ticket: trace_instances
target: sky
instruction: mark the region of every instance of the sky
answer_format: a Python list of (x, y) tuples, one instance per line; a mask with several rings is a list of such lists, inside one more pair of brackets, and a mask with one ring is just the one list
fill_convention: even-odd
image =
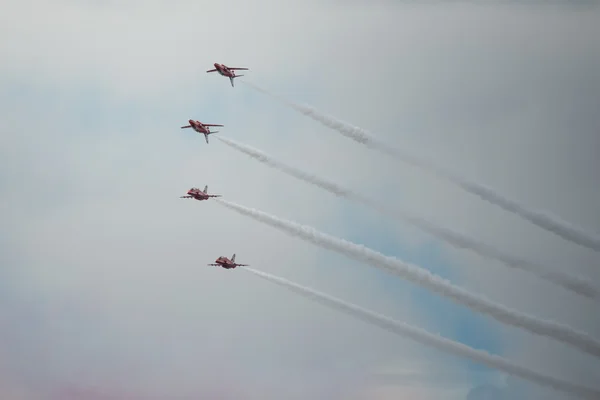
[[(86, 393), (87, 398), (108, 399), (388, 399), (564, 399), (568, 397), (395, 336), (240, 271), (207, 267), (219, 256), (237, 253), (237, 261), (285, 278), (572, 382), (598, 387), (598, 360), (555, 341), (504, 325), (378, 269), (322, 249), (230, 211), (216, 203), (178, 199), (191, 187), (205, 187), (231, 201), (292, 220), (419, 265), (462, 287), (510, 307), (572, 326), (600, 338), (600, 316), (597, 304), (538, 278), (449, 245), (420, 231), (269, 168), (211, 138), (208, 146), (200, 134), (179, 128), (192, 119), (225, 126), (218, 133), (267, 152), (295, 166), (361, 191), (399, 210), (421, 216), (549, 268), (577, 274), (600, 286), (600, 255), (559, 238), (425, 172), (371, 151), (243, 84), (244, 80), (363, 128), (386, 143), (419, 154), (536, 209), (546, 210), (592, 232), (600, 232), (597, 150), (600, 146), (600, 10), (595, 2), (512, 2), (270, 1), (72, 1), (7, 0), (0, 23), (0, 241), (0, 395), (18, 400), (69, 400)], [(205, 73), (216, 62), (249, 69), (233, 88), (226, 77)]]

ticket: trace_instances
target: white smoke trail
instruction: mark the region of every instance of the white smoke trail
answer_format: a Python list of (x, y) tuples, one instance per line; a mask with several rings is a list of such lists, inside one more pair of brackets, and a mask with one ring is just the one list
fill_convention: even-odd
[(215, 199), (218, 203), (239, 213), (279, 229), (289, 234), (319, 246), (383, 269), (393, 273), (411, 282), (433, 291), (458, 303), (485, 314), (501, 322), (525, 329), (533, 333), (553, 338), (575, 347), (590, 354), (600, 357), (600, 342), (583, 332), (579, 332), (571, 327), (525, 314), (493, 302), (485, 297), (473, 294), (422, 268), (379, 253), (362, 245), (358, 245), (348, 241), (325, 234), (310, 227), (276, 217), (263, 212), (220, 199)]
[(408, 215), (380, 204), (362, 195), (311, 174), (290, 166), (255, 148), (221, 136), (217, 138), (233, 148), (263, 163), (286, 173), (296, 178), (324, 189), (336, 195), (353, 200), (368, 206), (384, 214), (389, 215), (414, 225), (429, 233), (446, 241), (457, 248), (468, 248), (480, 255), (500, 261), (510, 267), (526, 271), (585, 297), (600, 299), (600, 290), (584, 279), (557, 271), (552, 271), (529, 261), (504, 253), (497, 249), (457, 232), (437, 226), (422, 218)]
[(297, 104), (269, 92), (249, 82), (243, 82), (247, 85), (278, 100), (284, 104), (332, 129), (336, 130), (343, 135), (367, 146), (389, 155), (397, 159), (433, 173), (438, 176), (446, 179), (467, 191), (478, 196), (483, 199), (523, 218), (540, 227), (574, 243), (600, 252), (600, 235), (588, 232), (556, 217), (542, 211), (529, 209), (516, 201), (507, 198), (490, 188), (474, 182), (470, 182), (459, 176), (428, 161), (414, 157), (398, 149), (394, 149), (371, 136), (364, 130), (323, 114), (311, 107)]
[(578, 385), (549, 376), (544, 375), (526, 367), (519, 365), (499, 356), (490, 354), (482, 350), (478, 350), (465, 345), (440, 336), (432, 334), (422, 329), (390, 318), (334, 297), (300, 285), (276, 276), (249, 268), (242, 268), (262, 278), (287, 288), (301, 295), (348, 314), (396, 334), (406, 337), (420, 343), (454, 355), (467, 358), (479, 363), (529, 381), (587, 399), (599, 399), (600, 391)]

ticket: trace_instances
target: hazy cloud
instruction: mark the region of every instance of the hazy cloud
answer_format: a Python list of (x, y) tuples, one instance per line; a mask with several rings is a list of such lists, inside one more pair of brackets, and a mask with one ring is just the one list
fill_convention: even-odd
[[(205, 186), (229, 200), (301, 222), (341, 237), (365, 237), (365, 245), (398, 244), (383, 252), (403, 258), (421, 258), (428, 246), (440, 248), (453, 282), (523, 312), (558, 321), (600, 338), (600, 318), (594, 303), (533, 277), (448, 246), (410, 227), (402, 226), (228, 151), (218, 140), (206, 145), (202, 136), (178, 128), (190, 118), (225, 125), (221, 132), (304, 168), (320, 172), (345, 186), (363, 189), (385, 202), (476, 237), (510, 253), (600, 283), (599, 255), (568, 243), (420, 171), (383, 158), (237, 83), (233, 89), (226, 78), (204, 72), (216, 62), (251, 68), (246, 78), (278, 93), (366, 129), (389, 143), (427, 156), (473, 180), (486, 183), (530, 207), (541, 207), (593, 232), (600, 232), (598, 169), (600, 86), (599, 15), (597, 7), (481, 4), (401, 4), (394, 2), (286, 2), (99, 1), (7, 1), (0, 16), (0, 107), (0, 318), (2, 322), (0, 376), (6, 396), (49, 399), (71, 390), (92, 390), (106, 396), (187, 398), (200, 395), (225, 398), (378, 398), (406, 396), (465, 400), (470, 389), (493, 378), (471, 375), (465, 364), (404, 341), (238, 273), (207, 267), (218, 255), (232, 255), (260, 269), (323, 288), (331, 294), (431, 330), (453, 328), (454, 317), (429, 309), (414, 287), (243, 218), (211, 203), (178, 199), (190, 186)], [(561, 345), (490, 321), (488, 326), (502, 338), (503, 357), (564, 379), (597, 388), (597, 361)], [(459, 371), (453, 385), (377, 383), (369, 377), (383, 365), (409, 366), (426, 358), (419, 370), (434, 379), (440, 367)], [(512, 381), (505, 386), (530, 397), (546, 395), (529, 385)]]

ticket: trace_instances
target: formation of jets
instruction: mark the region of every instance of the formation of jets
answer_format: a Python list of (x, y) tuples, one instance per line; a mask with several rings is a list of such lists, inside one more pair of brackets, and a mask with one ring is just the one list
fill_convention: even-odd
[[(225, 125), (213, 124), (209, 124), (203, 123), (197, 120), (189, 119), (188, 121), (188, 125), (182, 126), (181, 129), (191, 128), (195, 130), (195, 131), (204, 135), (207, 144), (209, 143), (208, 136), (209, 135), (214, 133), (218, 133), (218, 131), (211, 131), (209, 127), (222, 127)], [(208, 70), (207, 73), (214, 72), (218, 72), (220, 75), (228, 77), (230, 80), (232, 87), (234, 86), (233, 79), (244, 75), (236, 75), (235, 72), (237, 70), (248, 70), (248, 68), (232, 67), (228, 67), (223, 64), (218, 63), (214, 63), (215, 69)]]
[[(211, 131), (209, 127), (223, 127), (224, 125), (204, 123), (193, 119), (188, 119), (188, 125), (182, 126), (181, 129), (191, 128), (195, 131), (204, 135), (207, 145), (209, 142), (208, 135), (219, 132), (217, 131)], [(214, 64), (215, 69), (208, 70), (207, 73), (213, 72), (217, 72), (221, 75), (229, 78), (233, 88), (234, 85), (234, 78), (244, 76), (235, 74), (235, 70), (248, 70), (248, 68), (228, 67), (223, 64), (215, 63)], [(216, 195), (208, 194), (208, 185), (206, 185), (203, 190), (194, 187), (188, 190), (186, 195), (179, 197), (182, 198), (189, 198), (201, 201), (208, 200), (209, 198), (222, 197), (221, 195)], [(239, 266), (250, 266), (247, 264), (241, 264), (235, 263), (236, 254), (232, 254), (231, 260), (225, 256), (221, 256), (216, 259), (214, 263), (206, 265), (213, 266), (219, 266), (225, 269), (233, 269)]]

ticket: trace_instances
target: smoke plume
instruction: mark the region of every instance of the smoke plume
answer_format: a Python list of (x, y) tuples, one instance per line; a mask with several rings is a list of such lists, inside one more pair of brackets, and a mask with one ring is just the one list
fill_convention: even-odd
[(406, 263), (395, 258), (386, 256), (362, 245), (358, 245), (351, 242), (322, 233), (309, 226), (302, 225), (273, 216), (263, 212), (220, 199), (214, 199), (217, 203), (246, 216), (279, 229), (289, 234), (322, 247), (391, 272), (409, 281), (448, 298), (458, 303), (485, 314), (501, 322), (521, 328), (537, 334), (556, 339), (595, 356), (600, 357), (600, 342), (584, 332), (578, 331), (571, 327), (523, 313), (492, 301), (482, 296), (471, 293), (420, 267)]
[(398, 149), (391, 147), (376, 139), (362, 129), (351, 125), (319, 112), (311, 107), (294, 103), (248, 82), (243, 82), (247, 85), (276, 99), (284, 104), (322, 124), (337, 131), (345, 136), (369, 147), (391, 156), (399, 160), (428, 171), (455, 184), (464, 190), (476, 195), (485, 200), (519, 216), (544, 229), (574, 243), (600, 252), (600, 235), (587, 232), (567, 222), (540, 210), (530, 209), (521, 204), (502, 195), (493, 189), (465, 179), (424, 159), (420, 159)]
[(401, 221), (409, 223), (443, 240), (457, 248), (467, 248), (482, 256), (497, 260), (510, 267), (526, 271), (585, 297), (600, 299), (600, 291), (591, 283), (581, 278), (558, 271), (554, 271), (521, 258), (503, 252), (489, 245), (485, 244), (458, 232), (438, 226), (422, 218), (405, 214), (379, 203), (351, 190), (286, 164), (259, 150), (249, 146), (221, 136), (217, 138), (233, 148), (267, 165), (286, 173), (291, 176), (317, 186), (334, 194), (363, 204), (383, 214), (394, 217)]
[(499, 356), (490, 354), (484, 351), (475, 349), (458, 342), (428, 332), (420, 328), (406, 324), (331, 296), (266, 273), (249, 268), (242, 268), (262, 278), (287, 288), (301, 295), (317, 301), (325, 305), (348, 314), (396, 334), (406, 337), (420, 343), (454, 355), (467, 358), (473, 361), (535, 383), (546, 386), (586, 399), (599, 399), (600, 391), (584, 387), (552, 377), (541, 374), (529, 368), (519, 365)]

